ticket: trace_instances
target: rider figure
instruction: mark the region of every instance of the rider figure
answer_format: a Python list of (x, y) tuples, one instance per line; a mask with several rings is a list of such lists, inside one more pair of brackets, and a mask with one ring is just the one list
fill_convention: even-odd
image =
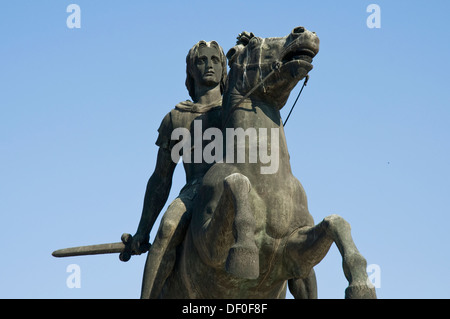
[[(186, 58), (186, 86), (193, 101), (180, 102), (164, 118), (158, 130), (159, 134), (156, 144), (159, 148), (155, 170), (148, 182), (146, 190), (141, 218), (136, 233), (132, 238), (131, 248), (134, 254), (140, 254), (145, 251), (143, 247), (149, 242), (149, 234), (160, 212), (166, 203), (171, 187), (173, 174), (178, 160), (172, 156), (172, 147), (180, 141), (171, 139), (172, 131), (177, 128), (187, 128), (192, 134), (194, 120), (201, 121), (203, 131), (211, 127), (221, 128), (221, 114), (222, 98), (226, 77), (226, 58), (222, 48), (214, 41), (209, 42), (201, 41), (192, 47)], [(191, 207), (204, 175), (213, 163), (206, 163), (203, 159), (187, 162), (183, 156), (183, 164), (186, 175), (186, 183), (175, 200), (170, 204), (161, 221), (157, 234), (148, 254), (145, 266), (141, 294), (141, 298), (157, 298), (160, 293), (166, 279), (170, 274), (175, 263), (176, 247), (183, 241), (191, 216)]]

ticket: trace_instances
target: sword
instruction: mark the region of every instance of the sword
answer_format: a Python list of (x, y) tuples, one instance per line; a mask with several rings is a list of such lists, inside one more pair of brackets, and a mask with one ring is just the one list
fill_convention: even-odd
[[(102, 254), (119, 253), (119, 259), (125, 262), (129, 260), (132, 255), (136, 255), (131, 249), (132, 235), (125, 233), (121, 237), (121, 242), (81, 246), (67, 248), (56, 250), (51, 254), (55, 257), (65, 257), (78, 256), (91, 255)], [(143, 253), (149, 250), (150, 244), (148, 243), (144, 245), (141, 245), (142, 249), (141, 252)]]

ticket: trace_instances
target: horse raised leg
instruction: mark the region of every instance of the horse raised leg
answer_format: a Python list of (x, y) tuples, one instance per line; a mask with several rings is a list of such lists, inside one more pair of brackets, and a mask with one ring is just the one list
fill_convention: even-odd
[(368, 279), (366, 268), (367, 264), (365, 259), (358, 250), (351, 236), (350, 225), (341, 217), (337, 215), (331, 215), (315, 226), (309, 227), (303, 227), (294, 232), (288, 241), (286, 246), (285, 257), (294, 278), (306, 278), (310, 273), (311, 269), (321, 261), (327, 253), (333, 242), (336, 244), (342, 257), (344, 274), (349, 283), (345, 293), (345, 298), (350, 299), (376, 298), (375, 289)]
[(226, 263), (226, 270), (230, 273), (240, 278), (255, 279), (259, 276), (259, 251), (255, 242), (255, 224), (254, 215), (250, 208), (248, 195), (251, 189), (251, 184), (247, 177), (238, 173), (228, 176), (225, 180), (225, 188), (231, 191), (235, 213), (234, 223), (235, 237), (235, 243), (231, 248)]
[(227, 176), (223, 182), (223, 190), (215, 210), (208, 221), (203, 223), (201, 230), (196, 236), (196, 245), (203, 258), (204, 261), (212, 266), (216, 266), (225, 262), (225, 268), (227, 272), (239, 278), (254, 279), (259, 276), (259, 251), (256, 245), (255, 238), (255, 221), (254, 216), (249, 204), (249, 195), (251, 188), (251, 184), (247, 177), (239, 173), (234, 173)]

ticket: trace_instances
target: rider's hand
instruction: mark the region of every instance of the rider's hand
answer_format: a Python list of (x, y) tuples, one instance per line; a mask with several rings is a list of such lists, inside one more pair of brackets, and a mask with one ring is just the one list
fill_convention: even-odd
[(132, 235), (131, 244), (131, 251), (133, 255), (139, 255), (148, 251), (150, 246), (149, 243), (149, 235), (144, 235), (137, 232), (133, 237)]

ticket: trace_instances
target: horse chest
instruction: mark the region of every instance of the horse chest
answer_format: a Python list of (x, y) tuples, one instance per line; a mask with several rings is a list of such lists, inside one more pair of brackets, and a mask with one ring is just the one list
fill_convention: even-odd
[(266, 227), (266, 231), (269, 236), (275, 238), (280, 238), (286, 236), (289, 231), (292, 217), (293, 204), (291, 199), (287, 198), (283, 196), (270, 196), (268, 201), (266, 218), (267, 222)]
[(255, 190), (258, 195), (258, 197), (265, 205), (255, 205), (255, 211), (266, 215), (258, 217), (265, 219), (265, 232), (269, 237), (276, 238), (281, 238), (287, 236), (293, 229), (299, 226), (295, 219), (298, 219), (298, 208), (302, 206), (301, 201), (301, 196), (298, 196), (300, 190), (297, 185), (288, 179), (280, 180), (277, 185), (271, 184), (261, 184), (255, 187)]

